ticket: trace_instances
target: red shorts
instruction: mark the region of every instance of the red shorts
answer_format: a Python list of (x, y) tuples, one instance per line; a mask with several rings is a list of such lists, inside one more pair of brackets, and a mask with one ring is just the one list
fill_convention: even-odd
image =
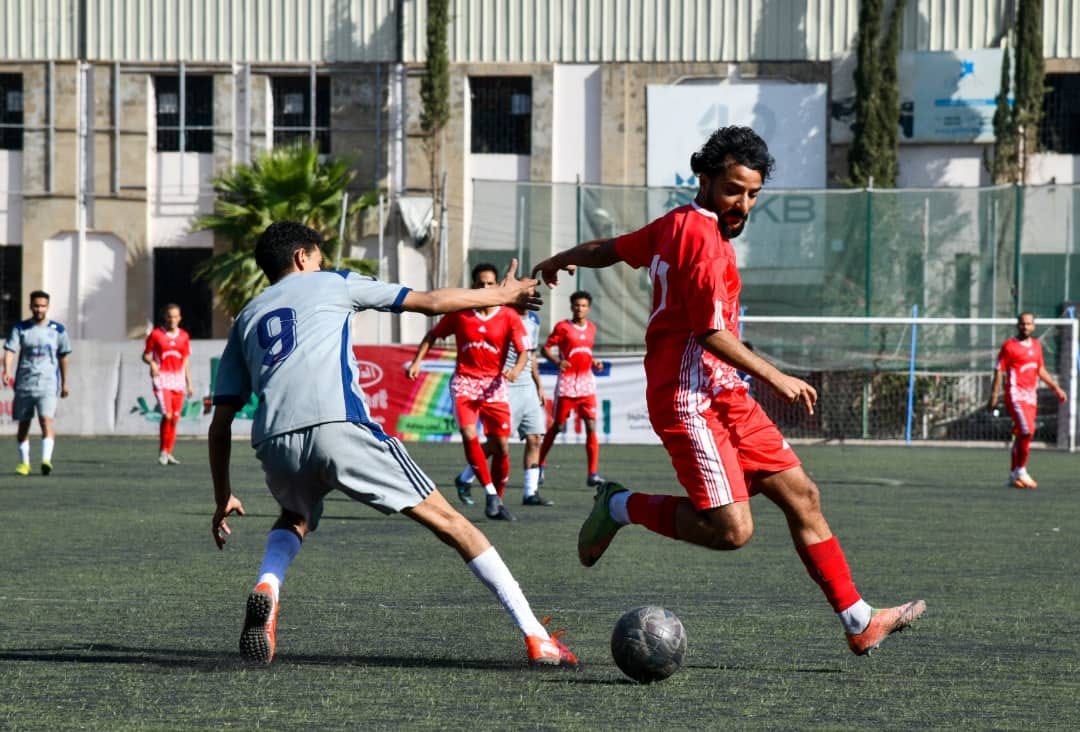
[(750, 494), (756, 492), (752, 485), (756, 477), (771, 474), (797, 467), (802, 464), (778, 429), (756, 401), (744, 391), (725, 391), (713, 399), (703, 412), (680, 418), (669, 407), (652, 418), (653, 426), (668, 452), (679, 481), (697, 510), (705, 510), (749, 499)]
[(462, 397), (455, 400), (455, 412), (460, 426), (475, 425), (478, 421), (482, 422), (485, 436), (508, 437), (511, 433), (511, 421), (509, 403), (505, 402), (478, 400)]
[(556, 425), (565, 424), (571, 414), (576, 412), (579, 417), (583, 419), (596, 420), (597, 406), (596, 394), (578, 397), (567, 397), (557, 396), (554, 401), (553, 410), (553, 420)]
[(173, 417), (178, 418), (181, 414), (183, 409), (186, 392), (182, 391), (167, 389), (162, 390), (155, 390), (155, 396), (157, 399), (160, 410), (165, 417)]
[(1013, 422), (1013, 427), (1012, 434), (1019, 436), (1033, 435), (1035, 431), (1035, 423), (1037, 408), (1037, 404), (1025, 403), (1016, 404), (1006, 397), (1005, 404), (1008, 412)]

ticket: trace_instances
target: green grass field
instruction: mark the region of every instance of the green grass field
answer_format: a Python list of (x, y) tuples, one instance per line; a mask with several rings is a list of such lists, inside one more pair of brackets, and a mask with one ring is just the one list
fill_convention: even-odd
[[(636, 526), (622, 531), (598, 566), (586, 570), (575, 560), (576, 531), (590, 504), (581, 447), (557, 446), (543, 491), (557, 502), (553, 508), (521, 507), (519, 482), (512, 483), (506, 502), (522, 519), (514, 524), (487, 522), (478, 506), (465, 509), (496, 545), (540, 615), (551, 615), (585, 666), (579, 672), (531, 672), (518, 633), (496, 602), (452, 552), (403, 516), (389, 518), (336, 496), (329, 499), (323, 523), (294, 562), (283, 590), (276, 659), (269, 669), (242, 665), (236, 650), (244, 600), (253, 583), (275, 507), (246, 442), (234, 448), (234, 483), (249, 515), (232, 521), (233, 538), (220, 554), (210, 539), (211, 491), (203, 441), (180, 442), (178, 468), (156, 465), (156, 441), (118, 438), (90, 440), (59, 437), (53, 476), (0, 477), (0, 496), (8, 519), (0, 541), (0, 729), (652, 729), (1079, 729), (1080, 721), (1080, 491), (1077, 456), (1037, 450), (1030, 464), (1042, 487), (1025, 492), (1003, 487), (1008, 457), (1006, 450), (800, 446), (799, 453), (822, 489), (826, 514), (845, 548), (860, 590), (873, 605), (924, 597), (930, 608), (912, 631), (893, 637), (869, 659), (850, 655), (837, 620), (793, 552), (781, 514), (763, 498), (755, 499), (756, 536), (740, 552), (716, 553), (660, 538)], [(658, 603), (679, 614), (690, 638), (686, 667), (666, 682), (642, 687), (625, 681), (608, 654), (609, 631), (624, 609)], [(677, 492), (666, 456), (658, 447), (603, 447), (602, 473), (653, 492)], [(462, 458), (459, 445), (413, 444), (410, 451), (441, 485), (448, 486)]]

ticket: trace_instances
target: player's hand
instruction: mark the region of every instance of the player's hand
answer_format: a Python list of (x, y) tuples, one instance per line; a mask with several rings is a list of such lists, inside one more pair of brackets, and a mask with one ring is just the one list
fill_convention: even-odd
[(1067, 399), (1067, 393), (1063, 390), (1059, 388), (1057, 392), (1057, 396), (1060, 402), (1064, 403)]
[(594, 360), (592, 364), (592, 368), (595, 373), (601, 373), (604, 369), (605, 365), (603, 361)]
[(560, 360), (558, 366), (561, 371), (565, 371), (570, 368), (570, 363), (566, 360)]
[(533, 268), (532, 275), (535, 279), (539, 273), (538, 279), (542, 281), (550, 288), (555, 287), (558, 283), (558, 274), (561, 269), (572, 275), (576, 272), (576, 265), (559, 266), (556, 257), (552, 257), (542, 261)]
[(212, 531), (214, 540), (219, 550), (222, 550), (226, 542), (226, 537), (231, 535), (231, 531), (225, 519), (231, 514), (235, 514), (239, 516), (246, 515), (243, 506), (239, 499), (232, 495), (230, 495), (225, 507), (217, 507), (214, 514), (212, 522)]
[(536, 290), (537, 280), (530, 278), (520, 278), (516, 277), (518, 260), (513, 258), (499, 286), (508, 290), (506, 294), (509, 298), (506, 304), (525, 310), (538, 311), (544, 303)]
[(809, 414), (813, 415), (818, 393), (812, 386), (798, 378), (782, 374), (782, 379), (772, 386), (777, 394), (786, 402), (792, 405), (803, 404)]
[(420, 365), (419, 361), (415, 360), (409, 364), (409, 365), (406, 369), (406, 375), (409, 380), (412, 381), (416, 380), (420, 372)]
[(14, 379), (9, 375), (5, 373), (2, 378), (3, 383), (5, 386), (14, 387)]
[(68, 388), (65, 386), (61, 388), (60, 395), (61, 398), (66, 398), (69, 396), (69, 392)]
[(516, 381), (516, 376), (512, 369), (503, 369), (503, 376), (508, 382), (513, 383)]

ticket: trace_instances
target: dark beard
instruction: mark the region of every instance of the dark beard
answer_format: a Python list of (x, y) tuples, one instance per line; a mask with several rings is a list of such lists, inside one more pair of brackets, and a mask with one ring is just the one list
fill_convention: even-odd
[(721, 232), (724, 237), (729, 240), (736, 238), (745, 230), (747, 218), (742, 219), (741, 223), (737, 229), (732, 229), (727, 223), (725, 218), (722, 214), (718, 219), (718, 225)]

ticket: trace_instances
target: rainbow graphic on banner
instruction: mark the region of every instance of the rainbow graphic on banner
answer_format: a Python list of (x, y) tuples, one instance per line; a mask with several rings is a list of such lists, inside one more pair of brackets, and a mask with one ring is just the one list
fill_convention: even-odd
[(454, 352), (449, 351), (432, 358), (425, 359), (421, 365), (421, 372), (414, 384), (395, 425), (395, 432), (405, 441), (448, 441), (459, 431), (455, 417), (453, 400), (450, 390), (450, 382), (455, 366)]

